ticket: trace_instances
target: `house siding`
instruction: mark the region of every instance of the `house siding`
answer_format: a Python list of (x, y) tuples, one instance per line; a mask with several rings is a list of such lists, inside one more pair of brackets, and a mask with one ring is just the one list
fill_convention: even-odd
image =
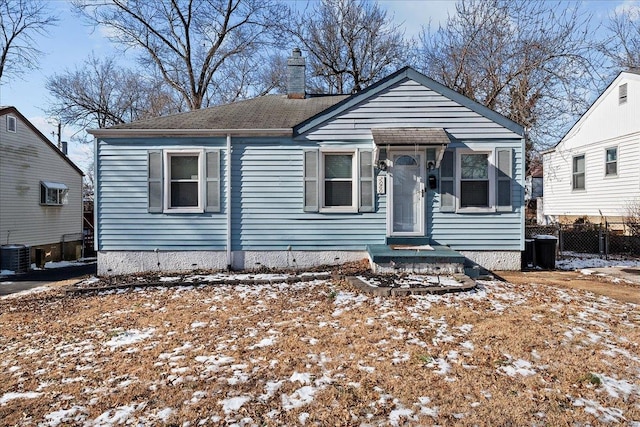
[(361, 103), (348, 110), (331, 120), (316, 127), (305, 134), (306, 138), (312, 140), (371, 140), (371, 128), (392, 127), (436, 127), (445, 128), (450, 135), (459, 140), (471, 139), (522, 138), (503, 126), (413, 80), (406, 79), (401, 82), (383, 91), (374, 98)]
[[(234, 250), (288, 250), (290, 245), (292, 250), (364, 250), (367, 244), (384, 243), (385, 231), (385, 197), (378, 197), (378, 211), (371, 213), (328, 214), (303, 212), (303, 148), (317, 148), (316, 144), (301, 144), (295, 141), (259, 140), (232, 140), (232, 185), (234, 197), (232, 201), (232, 225), (233, 235), (232, 246)], [(371, 149), (373, 144), (349, 145), (350, 148), (364, 148)]]
[[(511, 148), (514, 154), (512, 167), (514, 172), (511, 188), (513, 210), (509, 212), (481, 213), (470, 213), (440, 212), (440, 193), (430, 192), (430, 202), (431, 209), (427, 209), (428, 219), (428, 226), (431, 231), (430, 238), (434, 243), (448, 245), (457, 250), (523, 250), (523, 211), (522, 206), (524, 202), (523, 169), (523, 148), (521, 140), (499, 141), (488, 141), (450, 145), (450, 149), (464, 149), (468, 148), (476, 150), (504, 148)], [(438, 170), (433, 172), (438, 176)]]
[[(543, 156), (544, 168), (544, 214), (551, 219), (560, 219), (564, 216), (573, 217), (589, 216), (595, 218), (604, 216), (611, 220), (624, 216), (627, 204), (640, 196), (640, 123), (637, 119), (640, 115), (640, 74), (621, 73), (568, 133), (553, 151), (547, 153)], [(572, 157), (585, 154), (585, 190), (572, 190)], [(605, 149), (618, 147), (617, 176), (605, 176)], [(618, 86), (627, 83), (627, 102), (619, 105), (618, 96)]]
[[(10, 112), (17, 120), (17, 132), (7, 132), (6, 113), (0, 116), (0, 244), (19, 244), (33, 246), (56, 244), (63, 241), (80, 240), (82, 232), (82, 174), (68, 163), (56, 149), (46, 142), (17, 115)], [(59, 206), (46, 206), (40, 204), (40, 181), (63, 183), (68, 187), (67, 204)]]
[[(450, 246), (457, 250), (523, 250), (524, 240), (524, 186), (523, 164), (524, 142), (521, 136), (472, 110), (453, 101), (413, 80), (404, 80), (397, 85), (387, 89), (373, 99), (355, 106), (339, 115), (329, 122), (321, 124), (304, 134), (304, 138), (327, 145), (344, 144), (346, 140), (372, 144), (371, 129), (385, 127), (443, 127), (455, 140), (449, 145), (450, 149), (494, 150), (498, 148), (511, 148), (514, 153), (513, 161), (512, 202), (514, 208), (512, 212), (463, 214), (454, 212), (449, 213), (439, 212), (439, 194), (432, 190), (428, 191), (426, 219), (426, 229), (432, 242)], [(439, 177), (439, 170), (430, 172)]]
[[(225, 141), (221, 139), (183, 140), (177, 139), (156, 139), (144, 141), (120, 139), (98, 141), (99, 182), (98, 189), (98, 250), (160, 250), (164, 251), (187, 250), (225, 250), (227, 234), (226, 199), (228, 192), (225, 171), (227, 158)], [(324, 214), (303, 212), (303, 146), (292, 140), (232, 138), (232, 250), (237, 251), (306, 250), (365, 250), (367, 244), (384, 243), (385, 229), (385, 197), (378, 198), (379, 210), (374, 213)], [(181, 214), (147, 213), (147, 151), (152, 150), (174, 149), (188, 147), (221, 148), (221, 213)]]
[(156, 249), (163, 250), (224, 250), (226, 246), (226, 214), (224, 209), (227, 191), (224, 176), (221, 176), (221, 196), (222, 211), (218, 213), (195, 213), (181, 214), (149, 213), (147, 203), (147, 154), (149, 150), (159, 150), (183, 148), (206, 149), (221, 149), (221, 172), (226, 167), (225, 140), (220, 138), (157, 138), (155, 139), (114, 139), (97, 141), (97, 187), (96, 191), (97, 209), (97, 249), (101, 251), (108, 250), (133, 250), (152, 251)]
[[(545, 179), (544, 184), (544, 214), (548, 216), (567, 216), (618, 217), (624, 215), (626, 204), (640, 197), (640, 170), (638, 166), (640, 159), (640, 131), (636, 133), (567, 150), (557, 150), (544, 156)], [(585, 190), (572, 190), (572, 158), (583, 153), (585, 157)], [(618, 165), (617, 176), (605, 176), (605, 149), (617, 146)]]

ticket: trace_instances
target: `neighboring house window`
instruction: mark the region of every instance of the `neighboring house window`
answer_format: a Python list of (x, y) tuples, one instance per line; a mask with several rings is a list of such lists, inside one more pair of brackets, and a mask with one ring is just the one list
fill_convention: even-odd
[(7, 131), (10, 132), (14, 133), (17, 132), (17, 121), (16, 117), (9, 115), (7, 115)]
[(605, 176), (613, 176), (617, 175), (617, 147), (615, 148), (610, 148), (606, 149), (605, 172)]
[(619, 105), (623, 104), (627, 102), (627, 87), (628, 89), (627, 83), (626, 83), (619, 85)]
[(459, 153), (459, 208), (462, 210), (488, 209), (492, 207), (493, 197), (493, 186), (491, 185), (493, 178), (494, 168), (490, 167), (491, 157), (491, 153), (487, 152), (465, 152), (463, 151)]
[(572, 186), (573, 190), (585, 190), (585, 155), (574, 156), (572, 162), (573, 162), (572, 171)]
[(373, 155), (371, 150), (326, 151), (314, 150), (304, 150), (304, 210), (308, 212), (321, 212), (325, 213), (338, 212), (372, 212), (374, 208), (374, 188)]
[(154, 213), (164, 212), (169, 213), (220, 212), (220, 152), (216, 150), (207, 151), (199, 150), (187, 150), (183, 151), (175, 150), (153, 150), (148, 152), (148, 211)]
[(45, 181), (40, 181), (40, 202), (42, 205), (57, 206), (67, 204), (67, 200), (68, 188), (65, 184)]

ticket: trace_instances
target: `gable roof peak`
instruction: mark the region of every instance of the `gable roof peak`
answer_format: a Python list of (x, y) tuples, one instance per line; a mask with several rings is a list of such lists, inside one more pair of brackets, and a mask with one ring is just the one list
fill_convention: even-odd
[(325, 121), (358, 104), (407, 79), (412, 80), (473, 111), (495, 122), (517, 134), (523, 136), (525, 131), (522, 126), (503, 115), (432, 79), (411, 67), (407, 65), (364, 89), (350, 96), (339, 103), (297, 125), (294, 129), (294, 134), (298, 135), (306, 132)]

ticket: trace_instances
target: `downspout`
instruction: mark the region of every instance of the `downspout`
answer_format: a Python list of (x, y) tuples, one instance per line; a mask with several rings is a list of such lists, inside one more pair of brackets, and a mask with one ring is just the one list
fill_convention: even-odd
[(231, 246), (232, 236), (231, 229), (232, 221), (231, 196), (232, 192), (231, 183), (231, 165), (232, 161), (231, 156), (231, 134), (227, 134), (227, 146), (226, 173), (227, 191), (226, 204), (227, 226), (226, 246), (227, 256), (227, 269), (229, 272), (232, 268), (232, 251)]
[[(98, 232), (99, 228), (98, 213), (98, 205), (97, 201), (99, 197), (100, 181), (100, 170), (98, 150), (99, 148), (98, 138), (96, 136), (94, 139), (94, 179), (93, 212), (93, 222), (94, 244), (94, 250), (98, 259), (99, 257), (98, 253), (100, 245)], [(82, 214), (83, 222), (83, 228), (84, 226), (84, 210)]]

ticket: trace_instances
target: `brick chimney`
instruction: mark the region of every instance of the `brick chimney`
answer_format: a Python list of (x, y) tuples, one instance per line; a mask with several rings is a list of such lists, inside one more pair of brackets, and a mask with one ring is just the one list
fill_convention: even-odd
[(287, 95), (289, 99), (305, 99), (305, 59), (302, 57), (300, 48), (294, 48), (291, 57), (288, 58), (287, 63), (288, 72)]

